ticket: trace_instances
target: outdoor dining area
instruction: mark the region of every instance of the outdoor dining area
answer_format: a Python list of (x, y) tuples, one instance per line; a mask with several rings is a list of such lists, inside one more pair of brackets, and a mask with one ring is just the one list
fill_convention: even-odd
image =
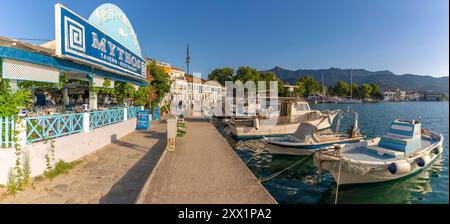
[(32, 97), (31, 102), (32, 106), (30, 111), (28, 111), (28, 116), (41, 116), (58, 114), (77, 113), (92, 111), (98, 111), (112, 109), (116, 108), (133, 106), (133, 100), (126, 99), (124, 103), (119, 103), (113, 94), (108, 94), (101, 92), (94, 92), (90, 91), (90, 81), (70, 80), (63, 86), (58, 88), (53, 85), (39, 85), (31, 87)]
[[(140, 88), (130, 83), (121, 82), (99, 77), (92, 78), (87, 75), (67, 72), (59, 75), (59, 83), (53, 83), (22, 80), (16, 80), (17, 89), (26, 89), (31, 95), (28, 108), (23, 108), (20, 113), (14, 116), (0, 118), (0, 127), (2, 131), (0, 138), (0, 148), (14, 147), (17, 133), (21, 131), (26, 132), (25, 137), (23, 140), (24, 144), (31, 144), (35, 142), (44, 141), (77, 133), (84, 132), (109, 125), (136, 118), (137, 111), (143, 109), (140, 105), (136, 105), (134, 101), (137, 98), (130, 96)], [(24, 130), (18, 130), (19, 122), (23, 122)], [(120, 90), (129, 88), (124, 94)]]

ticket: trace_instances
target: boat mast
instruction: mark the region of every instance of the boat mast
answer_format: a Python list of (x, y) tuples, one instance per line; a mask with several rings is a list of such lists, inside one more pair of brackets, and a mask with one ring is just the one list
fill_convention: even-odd
[(324, 99), (325, 93), (324, 84), (324, 80), (323, 71), (322, 74), (322, 102)]
[(350, 88), (351, 86), (351, 91), (350, 100), (352, 100), (352, 94), (353, 90), (352, 87), (353, 87), (352, 83), (353, 85), (352, 80), (352, 68), (351, 70), (351, 75), (350, 73), (351, 77), (350, 76), (351, 80), (351, 83)]

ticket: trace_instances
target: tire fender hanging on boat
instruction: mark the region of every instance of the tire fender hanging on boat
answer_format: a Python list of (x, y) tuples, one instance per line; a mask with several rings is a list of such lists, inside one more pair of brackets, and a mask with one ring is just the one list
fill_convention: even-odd
[(431, 159), (429, 155), (427, 154), (425, 155), (423, 155), (415, 160), (416, 164), (420, 167), (424, 167), (425, 166), (429, 163)]
[(440, 145), (438, 146), (433, 149), (433, 153), (436, 155), (438, 155), (442, 153), (443, 149), (444, 148)]
[(406, 161), (395, 161), (397, 162), (390, 163), (387, 168), (391, 174), (396, 174), (398, 175), (410, 172), (411, 168), (411, 164)]

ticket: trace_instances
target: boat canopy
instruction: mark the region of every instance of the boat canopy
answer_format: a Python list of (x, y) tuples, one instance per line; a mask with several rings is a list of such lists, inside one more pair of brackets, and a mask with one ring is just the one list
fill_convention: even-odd
[(314, 136), (315, 133), (317, 133), (317, 126), (315, 126), (309, 123), (304, 123), (302, 122), (297, 129), (294, 134), (294, 136), (298, 139), (303, 141), (307, 140), (306, 138)]

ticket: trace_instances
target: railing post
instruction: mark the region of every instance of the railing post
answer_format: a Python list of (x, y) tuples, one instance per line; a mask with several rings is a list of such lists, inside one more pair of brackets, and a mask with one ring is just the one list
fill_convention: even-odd
[(123, 119), (124, 121), (128, 120), (128, 115), (127, 117), (128, 109), (129, 108), (124, 108), (123, 111), (124, 109), (123, 115)]
[(85, 112), (84, 114), (83, 112), (83, 132), (89, 132), (90, 130), (90, 113)]
[(20, 119), (15, 122), (15, 129), (17, 134), (16, 136), (17, 140), (17, 144), (21, 147), (25, 147), (27, 143), (27, 124), (25, 119)]

